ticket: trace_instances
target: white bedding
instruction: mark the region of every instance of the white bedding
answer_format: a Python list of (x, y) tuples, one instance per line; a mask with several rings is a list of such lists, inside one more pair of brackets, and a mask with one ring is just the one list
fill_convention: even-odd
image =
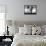
[(11, 45), (12, 46), (46, 46), (46, 36), (34, 35), (28, 35), (16, 34), (14, 37), (13, 41)]

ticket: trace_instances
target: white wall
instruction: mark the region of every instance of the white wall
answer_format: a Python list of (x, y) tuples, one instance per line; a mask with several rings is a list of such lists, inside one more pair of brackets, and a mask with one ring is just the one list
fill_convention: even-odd
[[(7, 6), (7, 13), (8, 11), (7, 17), (6, 15), (7, 20), (11, 20), (22, 21), (46, 21), (46, 0), (0, 0), (0, 4), (6, 4)], [(37, 5), (37, 15), (26, 15), (28, 16), (24, 15), (24, 7), (25, 3), (27, 5)]]

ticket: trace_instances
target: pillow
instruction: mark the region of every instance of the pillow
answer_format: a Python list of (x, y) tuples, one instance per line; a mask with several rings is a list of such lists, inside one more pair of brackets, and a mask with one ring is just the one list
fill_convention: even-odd
[(29, 35), (31, 35), (32, 34), (32, 30), (33, 29), (24, 27), (25, 32), (24, 33), (24, 34)]
[(32, 25), (28, 25), (24, 24), (25, 30), (26, 31), (28, 32), (26, 33), (24, 34), (32, 34)]
[(32, 25), (28, 25), (24, 24), (24, 27), (29, 28), (33, 29), (32, 28)]
[(43, 24), (41, 27), (41, 34), (43, 37), (45, 30)]
[(46, 25), (43, 25), (42, 27), (43, 31), (42, 29), (44, 35), (46, 35)]
[(24, 27), (19, 27), (19, 32), (20, 34), (24, 34), (24, 30), (25, 32)]
[(19, 32), (19, 28), (14, 26), (9, 26), (8, 32), (9, 30), (9, 35), (14, 35)]
[(40, 35), (41, 33), (41, 28), (38, 26), (34, 27), (32, 27), (32, 35)]
[(31, 33), (31, 28), (21, 27), (19, 27), (19, 33), (22, 34), (30, 35), (32, 32)]

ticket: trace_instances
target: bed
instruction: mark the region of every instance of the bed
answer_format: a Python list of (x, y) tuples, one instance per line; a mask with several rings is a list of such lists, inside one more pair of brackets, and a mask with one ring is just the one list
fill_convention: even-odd
[(18, 33), (18, 34), (15, 35), (13, 41), (14, 42), (10, 45), (13, 46), (46, 46), (46, 36), (34, 35), (23, 35), (22, 33), (22, 35)]
[[(38, 27), (37, 28), (35, 27), (35, 29), (33, 29), (33, 35), (30, 34), (30, 32), (32, 32), (32, 31), (30, 31), (31, 30), (31, 25), (28, 26), (27, 25), (26, 26), (24, 25), (24, 27), (26, 27), (25, 29), (26, 29), (26, 31), (25, 30), (23, 30), (23, 27), (21, 27), (19, 33), (17, 33), (14, 35), (13, 41), (12, 43), (11, 46), (46, 46), (46, 35), (38, 35), (41, 32), (40, 30), (41, 30), (40, 27)], [(38, 29), (39, 30), (38, 33), (36, 33), (37, 35), (34, 34), (36, 29)], [(22, 23), (19, 24), (20, 26), (26, 23), (24, 23), (22, 24)], [(29, 24), (29, 22), (27, 24)], [(29, 27), (28, 29), (27, 27)], [(19, 23), (19, 22), (16, 22)], [(27, 33), (29, 33), (27, 34)], [(34, 28), (34, 27), (33, 27)], [(24, 33), (24, 34), (23, 33)], [(26, 34), (26, 35), (25, 35)]]

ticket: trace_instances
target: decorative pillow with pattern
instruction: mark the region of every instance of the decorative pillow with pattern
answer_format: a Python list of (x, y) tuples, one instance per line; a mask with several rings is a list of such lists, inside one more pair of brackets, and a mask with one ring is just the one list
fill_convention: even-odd
[(32, 35), (40, 35), (41, 33), (41, 28), (38, 26), (34, 27), (32, 27)]

